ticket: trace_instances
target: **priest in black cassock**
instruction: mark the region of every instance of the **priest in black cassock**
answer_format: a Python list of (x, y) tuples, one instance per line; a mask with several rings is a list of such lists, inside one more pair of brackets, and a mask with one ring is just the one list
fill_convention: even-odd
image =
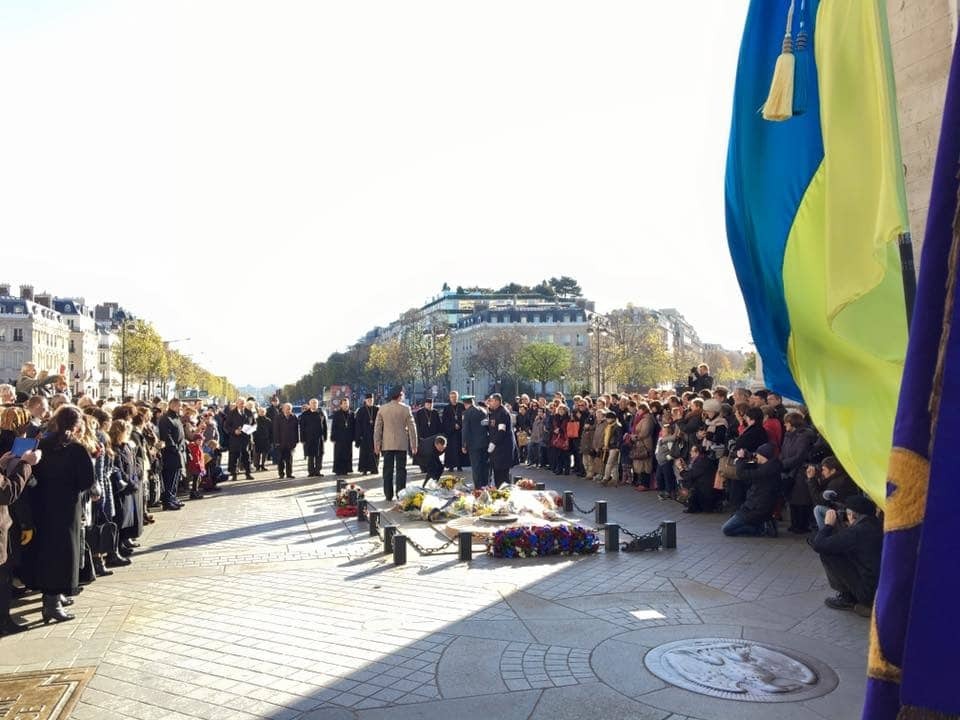
[(433, 407), (433, 399), (427, 397), (424, 401), (424, 406), (415, 413), (414, 417), (416, 425), (418, 438), (422, 438), (433, 437), (440, 434), (442, 426), (440, 415)]
[(364, 400), (364, 404), (357, 410), (355, 418), (355, 445), (359, 448), (358, 471), (364, 475), (368, 473), (378, 474), (378, 459), (374, 452), (374, 426), (379, 408), (374, 402), (374, 395), (367, 393)]
[(333, 413), (330, 424), (330, 433), (334, 446), (333, 472), (336, 476), (345, 476), (352, 472), (353, 447), (355, 438), (355, 417), (349, 406), (349, 399), (341, 398), (339, 408)]
[(463, 416), (465, 409), (464, 405), (459, 402), (459, 393), (452, 390), (449, 394), (449, 404), (443, 409), (442, 420), (443, 433), (447, 440), (448, 447), (445, 453), (445, 465), (447, 469), (455, 469), (461, 473), (464, 461), (461, 451), (462, 445), (462, 438)]

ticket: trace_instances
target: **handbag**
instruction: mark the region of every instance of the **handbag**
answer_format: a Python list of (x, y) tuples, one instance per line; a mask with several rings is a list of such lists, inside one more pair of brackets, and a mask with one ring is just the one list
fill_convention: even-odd
[(713, 489), (717, 491), (723, 491), (725, 481), (723, 476), (719, 470), (715, 475), (713, 486)]
[(570, 421), (566, 424), (566, 437), (569, 439), (575, 439), (579, 438), (580, 432), (580, 421)]
[(718, 472), (724, 479), (735, 480), (737, 477), (736, 463), (734, 458), (728, 454), (719, 459)]
[(517, 443), (519, 447), (526, 447), (529, 443), (529, 436), (527, 432), (521, 430), (517, 432)]
[(565, 451), (569, 449), (569, 439), (565, 436), (556, 431), (551, 438), (551, 447)]
[(650, 450), (644, 442), (638, 439), (633, 442), (630, 447), (629, 456), (631, 460), (645, 460), (649, 458), (651, 454)]

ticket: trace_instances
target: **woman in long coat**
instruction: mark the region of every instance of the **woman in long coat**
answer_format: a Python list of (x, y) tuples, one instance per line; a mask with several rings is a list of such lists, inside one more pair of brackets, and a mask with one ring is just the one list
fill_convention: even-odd
[(59, 595), (70, 596), (78, 593), (80, 563), (83, 550), (83, 529), (81, 517), (81, 498), (83, 493), (92, 489), (95, 483), (94, 467), (89, 454), (73, 435), (80, 433), (83, 420), (78, 408), (66, 404), (57, 410), (51, 422), (51, 433), (39, 443), (42, 456), (33, 473), (37, 483), (30, 493), (37, 535), (27, 547), (33, 558), (31, 565), (33, 570), (30, 586), (43, 592), (43, 622), (71, 620), (74, 616), (63, 609)]

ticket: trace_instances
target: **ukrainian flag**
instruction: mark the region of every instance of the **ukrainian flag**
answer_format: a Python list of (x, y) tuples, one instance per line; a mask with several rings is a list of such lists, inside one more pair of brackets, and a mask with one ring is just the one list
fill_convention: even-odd
[[(895, 92), (883, 1), (875, 0), (751, 0), (741, 48), (726, 176), (727, 238), (769, 387), (807, 405), (814, 421), (854, 480), (882, 505), (898, 390), (904, 362), (907, 328), (897, 238), (907, 230), (907, 214), (899, 147)], [(782, 122), (764, 121), (760, 111), (767, 97), (789, 14), (791, 40), (795, 59), (795, 115)]]

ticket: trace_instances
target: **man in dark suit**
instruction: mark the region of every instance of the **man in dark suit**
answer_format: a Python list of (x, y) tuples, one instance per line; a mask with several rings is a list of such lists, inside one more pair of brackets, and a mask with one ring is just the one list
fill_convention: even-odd
[(489, 413), (488, 418), (488, 452), (493, 469), (494, 483), (498, 487), (509, 482), (509, 470), (514, 465), (515, 449), (511, 414), (502, 406), (502, 396), (498, 393), (494, 393), (488, 400)]
[(180, 417), (180, 409), (181, 403), (178, 398), (174, 398), (169, 401), (167, 411), (160, 419), (158, 425), (158, 438), (164, 445), (161, 451), (161, 465), (162, 487), (161, 502), (164, 510), (179, 510), (182, 506), (177, 497), (177, 489), (184, 466), (185, 441), (184, 430)]
[(328, 429), (325, 414), (319, 407), (319, 401), (315, 398), (309, 401), (307, 409), (301, 415), (299, 419), (299, 430), (305, 456), (307, 460), (309, 477), (322, 476), (321, 469), (322, 465), (323, 445), (327, 441)]
[(277, 464), (280, 479), (294, 477), (292, 468), (293, 460), (293, 450), (300, 440), (298, 419), (292, 412), (292, 407), (291, 403), (285, 403), (273, 426), (274, 438), (277, 454)]
[(440, 458), (445, 452), (447, 448), (447, 439), (441, 435), (420, 439), (418, 449), (414, 461), (426, 475), (424, 482), (431, 479), (438, 480), (443, 473), (443, 463)]
[(472, 396), (464, 396), (463, 401), (465, 408), (463, 419), (462, 442), (461, 452), (469, 456), (474, 488), (480, 488), (486, 486), (489, 481), (489, 471), (487, 447), (489, 442), (487, 427), (487, 414), (485, 410), (477, 406)]
[(443, 432), (449, 443), (449, 450), (445, 455), (445, 465), (447, 469), (455, 469), (459, 472), (462, 472), (463, 461), (461, 453), (462, 443), (462, 433), (464, 406), (459, 400), (459, 393), (452, 390), (449, 395), (449, 405), (444, 408), (442, 419)]
[(425, 438), (434, 436), (441, 432), (442, 425), (440, 415), (433, 407), (433, 399), (429, 398), (424, 400), (424, 406), (415, 413), (415, 419), (418, 437)]
[(238, 463), (244, 468), (246, 479), (254, 479), (251, 471), (248, 448), (251, 436), (243, 432), (243, 427), (248, 424), (245, 408), (245, 399), (239, 398), (235, 407), (228, 411), (224, 420), (224, 430), (228, 438), (229, 457), (228, 462), (228, 472), (232, 480), (237, 480)]

